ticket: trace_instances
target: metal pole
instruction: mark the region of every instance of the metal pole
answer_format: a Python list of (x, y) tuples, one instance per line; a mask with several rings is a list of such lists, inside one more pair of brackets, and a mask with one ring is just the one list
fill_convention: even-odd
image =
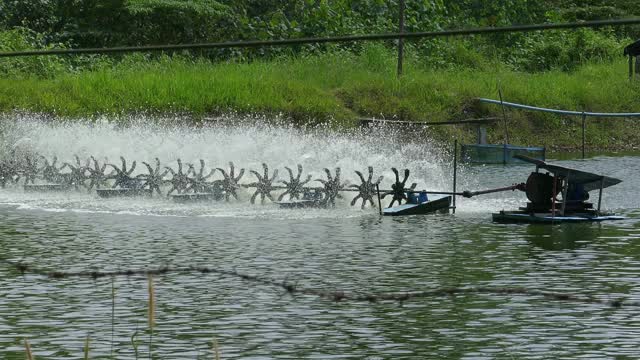
[(597, 212), (599, 216), (600, 214), (601, 209), (602, 195), (604, 186), (604, 182), (605, 178), (603, 177), (602, 177), (600, 185), (599, 194), (598, 205)]
[(556, 211), (556, 207), (557, 187), (557, 180), (558, 178), (556, 174), (554, 174), (553, 179), (553, 187), (552, 206), (552, 218), (555, 218)]
[(377, 196), (379, 210), (379, 214), (382, 215), (383, 215), (383, 213), (381, 204), (380, 191), (379, 186), (380, 185), (376, 184)]
[(503, 144), (503, 165), (506, 165), (508, 160), (507, 157), (508, 155), (507, 144)]
[(585, 137), (586, 119), (586, 115), (587, 114), (583, 113), (582, 118), (582, 159), (585, 159)]
[(502, 93), (500, 85), (498, 89), (502, 110), (504, 126), (505, 133), (504, 144), (509, 144), (509, 136), (507, 122), (506, 114)]
[(561, 216), (564, 216), (567, 202), (569, 179), (570, 175), (570, 171), (567, 171), (567, 174), (565, 179), (564, 180), (562, 196), (563, 196), (563, 200), (561, 208)]
[[(402, 76), (403, 70), (404, 38), (398, 38), (398, 49), (397, 72), (398, 77)], [(404, 33), (404, 20), (405, 0), (400, 0), (398, 4), (399, 6), (399, 32), (400, 34)]]
[(454, 193), (453, 198), (453, 207), (452, 211), (454, 215), (456, 211), (456, 195), (455, 195), (457, 188), (457, 153), (458, 143), (456, 138), (454, 141), (454, 152), (453, 173), (453, 190), (452, 192)]

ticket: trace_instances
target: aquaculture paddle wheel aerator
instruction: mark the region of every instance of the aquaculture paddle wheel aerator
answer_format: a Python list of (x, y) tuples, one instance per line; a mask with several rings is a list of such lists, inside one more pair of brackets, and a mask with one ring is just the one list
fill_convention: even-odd
[(382, 198), (391, 197), (390, 206), (408, 202), (407, 192), (415, 192), (416, 183), (406, 186), (411, 171), (404, 169), (402, 180), (396, 167), (391, 169), (396, 177), (390, 189), (378, 190), (384, 176), (374, 176), (374, 168), (369, 166), (366, 172), (354, 171), (361, 184), (351, 184), (341, 179), (342, 171), (340, 167), (333, 169), (323, 168), (324, 178), (312, 179), (311, 175), (305, 175), (302, 165), (297, 165), (297, 171), (285, 167), (289, 179), (278, 179), (279, 169), (272, 170), (263, 162), (261, 171), (249, 170), (254, 179), (244, 182), (247, 172), (242, 168), (238, 169), (233, 162), (229, 162), (227, 167), (207, 167), (205, 161), (201, 159), (198, 164), (184, 163), (180, 158), (171, 166), (163, 166), (158, 158), (151, 162), (142, 162), (146, 172), (134, 175), (138, 163), (121, 157), (118, 165), (102, 159), (92, 156), (84, 160), (75, 154), (73, 162), (59, 162), (56, 156), (48, 158), (36, 154), (19, 159), (11, 158), (0, 161), (0, 187), (23, 185), (25, 191), (42, 191), (63, 190), (96, 192), (102, 197), (129, 195), (195, 197), (202, 196), (211, 199), (229, 201), (238, 200), (238, 190), (245, 189), (251, 193), (250, 204), (278, 201), (308, 199), (310, 195), (321, 206), (335, 206), (337, 199), (342, 199), (345, 192), (355, 193), (350, 205), (376, 207), (375, 196), (379, 193)]

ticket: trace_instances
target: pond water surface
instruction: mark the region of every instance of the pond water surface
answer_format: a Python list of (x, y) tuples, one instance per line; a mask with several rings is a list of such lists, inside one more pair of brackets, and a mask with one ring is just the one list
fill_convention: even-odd
[[(375, 209), (349, 206), (350, 197), (340, 201), (335, 209), (281, 210), (275, 204), (248, 205), (249, 193), (242, 193), (240, 202), (178, 205), (167, 199), (100, 199), (93, 193), (24, 193), (18, 186), (0, 190), (0, 253), (3, 259), (55, 271), (115, 270), (172, 266), (205, 266), (291, 282), (305, 288), (364, 293), (415, 291), (447, 287), (519, 287), (596, 297), (603, 300), (640, 301), (640, 195), (640, 157), (624, 156), (558, 161), (563, 165), (607, 174), (625, 181), (605, 192), (603, 206), (629, 217), (625, 220), (598, 224), (536, 225), (504, 225), (491, 223), (491, 212), (515, 208), (526, 201), (523, 192), (506, 192), (473, 199), (459, 199), (457, 214), (382, 218)], [(29, 273), (23, 275), (5, 262), (0, 263), (0, 358), (24, 359), (23, 339), (28, 338), (37, 359), (81, 358), (84, 339), (90, 335), (91, 357), (96, 358), (148, 358), (150, 340), (154, 359), (212, 359), (212, 339), (216, 338), (222, 359), (318, 358), (423, 359), (427, 358), (474, 359), (535, 359), (566, 358), (613, 359), (636, 358), (640, 353), (640, 319), (637, 308), (612, 308), (607, 305), (557, 301), (529, 295), (472, 294), (414, 299), (403, 302), (336, 302), (309, 295), (288, 295), (283, 289), (216, 274), (168, 274), (155, 276), (156, 323), (151, 340), (147, 328), (147, 279), (143, 276), (94, 279), (86, 278), (53, 279)], [(324, 167), (342, 166), (346, 178), (356, 183), (353, 170), (365, 171), (370, 164), (386, 176), (381, 185), (390, 187), (390, 166), (409, 167), (418, 186), (438, 190), (450, 189), (450, 157), (430, 145), (374, 147), (377, 137), (321, 136), (280, 129), (209, 130), (196, 133), (138, 129), (84, 128), (80, 126), (57, 127), (40, 125), (21, 130), (30, 138), (37, 152), (71, 161), (74, 153), (149, 161), (158, 155), (166, 164), (180, 157), (193, 161), (202, 157), (219, 167), (229, 161), (258, 171), (263, 160), (287, 176), (282, 167), (301, 163), (318, 178)], [(459, 188), (472, 190), (503, 186), (526, 180), (530, 166), (462, 168)]]

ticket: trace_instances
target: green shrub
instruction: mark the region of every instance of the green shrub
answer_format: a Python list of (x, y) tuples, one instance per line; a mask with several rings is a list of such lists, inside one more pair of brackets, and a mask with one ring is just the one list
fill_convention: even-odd
[(588, 29), (580, 29), (572, 31), (537, 33), (524, 35), (515, 47), (505, 55), (506, 61), (517, 69), (532, 72), (556, 69), (569, 71), (588, 61), (610, 61), (621, 56), (623, 43), (604, 33)]
[[(40, 57), (27, 57), (5, 58), (0, 62), (0, 76), (7, 77), (32, 77), (47, 78), (59, 74), (68, 69), (68, 66), (62, 58), (53, 56), (42, 56)], [(0, 31), (0, 51), (6, 52), (11, 51), (23, 51), (27, 50), (56, 48), (65, 47), (61, 44), (50, 44), (46, 45), (42, 35), (25, 28), (17, 28), (13, 30)]]
[(228, 6), (223, 5), (213, 0), (182, 1), (178, 0), (128, 0), (125, 7), (128, 14), (130, 25), (129, 43), (144, 44), (172, 44), (211, 41), (231, 40), (227, 36), (230, 27), (234, 27), (233, 17)]

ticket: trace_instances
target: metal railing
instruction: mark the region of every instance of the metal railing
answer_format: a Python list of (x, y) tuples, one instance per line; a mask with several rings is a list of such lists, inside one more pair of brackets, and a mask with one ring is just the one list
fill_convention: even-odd
[(610, 118), (623, 118), (640, 117), (640, 113), (608, 113), (598, 112), (576, 111), (565, 110), (546, 108), (528, 105), (509, 102), (484, 98), (478, 98), (478, 102), (499, 105), (503, 107), (507, 107), (525, 110), (549, 113), (560, 115), (573, 116), (578, 116), (582, 117), (582, 158), (585, 159), (585, 147), (586, 137), (585, 133), (586, 127), (586, 121), (587, 117)]

